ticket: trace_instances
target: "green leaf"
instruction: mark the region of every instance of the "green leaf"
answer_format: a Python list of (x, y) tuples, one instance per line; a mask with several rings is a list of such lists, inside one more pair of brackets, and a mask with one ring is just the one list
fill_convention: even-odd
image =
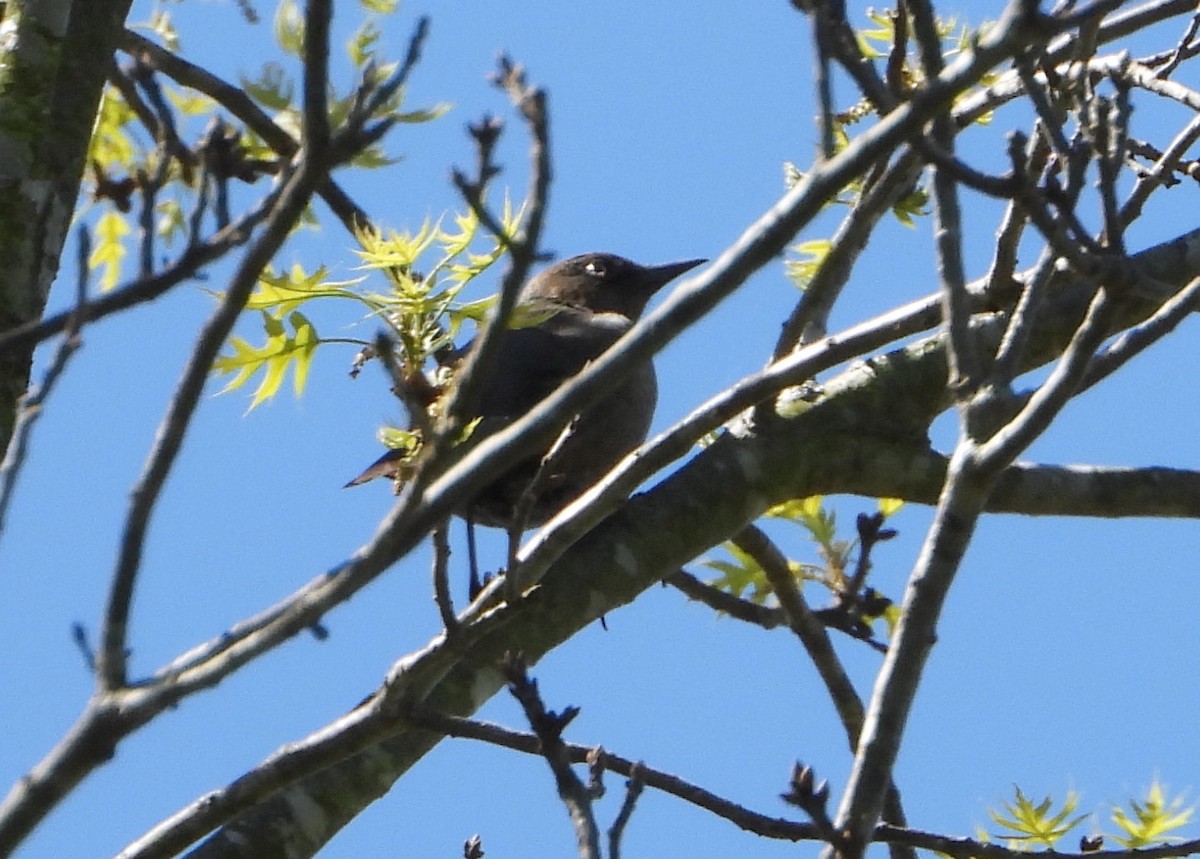
[(366, 148), (353, 157), (349, 163), (356, 167), (364, 169), (377, 169), (397, 164), (403, 159), (399, 157), (393, 157), (386, 155), (382, 147), (373, 145)]
[(872, 9), (868, 9), (867, 16), (876, 26), (870, 29), (866, 28), (857, 31), (857, 39), (860, 49), (867, 59), (881, 59), (887, 56), (893, 43), (895, 28), (890, 14)]
[(304, 17), (297, 3), (292, 0), (281, 0), (276, 12), (274, 23), (274, 33), (277, 42), (285, 52), (299, 59), (303, 59), (305, 38), (304, 29)]
[(1195, 807), (1184, 808), (1182, 796), (1167, 800), (1164, 789), (1156, 778), (1148, 790), (1144, 801), (1130, 800), (1131, 814), (1118, 807), (1113, 808), (1112, 819), (1125, 833), (1125, 837), (1114, 836), (1116, 841), (1125, 849), (1133, 850), (1154, 845), (1162, 842), (1181, 841), (1182, 837), (1167, 834), (1189, 823), (1195, 811)]
[(730, 542), (725, 542), (721, 548), (730, 555), (731, 560), (717, 559), (707, 559), (702, 561), (702, 565), (719, 573), (719, 577), (709, 582), (710, 585), (740, 598), (745, 598), (757, 604), (764, 604), (772, 592), (768, 580), (760, 565), (749, 555)]
[(300, 397), (303, 393), (306, 386), (313, 355), (320, 341), (315, 329), (309, 320), (296, 310), (289, 317), (289, 321), (292, 325), (294, 333), (292, 340), (293, 348), (293, 389), (295, 397)]
[(393, 114), (397, 122), (409, 124), (426, 123), (437, 119), (444, 115), (452, 109), (452, 104), (445, 102), (439, 102), (431, 107), (405, 112), (400, 112)]
[(183, 235), (186, 225), (183, 209), (178, 200), (164, 200), (155, 205), (158, 216), (155, 228), (157, 234), (169, 244), (178, 236)]
[(450, 312), (462, 318), (472, 320), (476, 322), (483, 322), (491, 308), (496, 304), (497, 296), (492, 295), (482, 299), (460, 305)]
[(800, 289), (805, 289), (817, 274), (833, 246), (832, 241), (824, 239), (803, 242), (793, 246), (791, 250), (799, 254), (802, 258), (795, 260), (785, 261), (785, 271), (789, 279)]
[(930, 212), (928, 205), (928, 193), (922, 188), (918, 188), (896, 203), (892, 208), (893, 214), (902, 225), (913, 228), (915, 225), (914, 216), (927, 216)]
[(249, 96), (267, 109), (273, 111), (283, 111), (291, 107), (295, 92), (295, 83), (278, 62), (268, 62), (263, 65), (257, 78), (251, 80), (242, 75), (239, 80)]
[(1013, 802), (1003, 804), (1007, 817), (994, 810), (988, 812), (995, 824), (1012, 831), (1001, 836), (1013, 841), (1031, 843), (1051, 847), (1090, 815), (1086, 813), (1072, 816), (1078, 804), (1078, 796), (1073, 791), (1069, 792), (1060, 811), (1051, 814), (1054, 804), (1049, 795), (1040, 803), (1035, 804), (1023, 794), (1019, 787), (1014, 787), (1016, 796)]
[(126, 219), (115, 210), (109, 210), (100, 216), (94, 230), (93, 249), (88, 261), (89, 270), (104, 269), (101, 278), (101, 289), (106, 292), (116, 286), (120, 276), (121, 264), (126, 254), (123, 240), (131, 231)]
[(216, 112), (216, 101), (205, 94), (185, 89), (172, 88), (165, 89), (166, 97), (181, 113), (191, 116), (208, 116)]
[(158, 8), (152, 12), (149, 23), (149, 28), (163, 43), (168, 50), (179, 53), (181, 45), (180, 38), (169, 13), (162, 8)]
[(95, 129), (90, 142), (89, 161), (97, 163), (106, 168), (117, 166), (128, 168), (133, 163), (136, 151), (132, 138), (125, 130), (129, 123), (135, 119), (135, 115), (115, 88), (108, 84), (105, 88)]
[(312, 273), (306, 273), (299, 264), (294, 264), (289, 272), (276, 274), (270, 266), (261, 273), (255, 288), (246, 305), (246, 310), (272, 310), (280, 317), (312, 299), (324, 297), (336, 297), (358, 299), (359, 297), (350, 287), (360, 283), (362, 279), (335, 282), (326, 280), (327, 269), (322, 266)]
[(360, 68), (368, 63), (375, 55), (375, 48), (381, 36), (381, 31), (378, 25), (372, 20), (365, 20), (347, 42), (347, 51), (350, 58), (355, 67)]
[(409, 231), (399, 232), (390, 229), (385, 237), (382, 232), (368, 229), (355, 233), (362, 249), (355, 252), (362, 261), (361, 269), (411, 269), (421, 255), (431, 247), (439, 235), (439, 227), (426, 218), (421, 227), (415, 234)]
[(218, 357), (213, 366), (214, 374), (234, 376), (219, 393), (228, 393), (241, 387), (257, 373), (262, 372), (262, 378), (252, 398), (248, 412), (276, 395), (290, 367), (293, 372), (293, 387), (297, 396), (301, 395), (306, 384), (313, 354), (320, 341), (310, 321), (297, 311), (286, 317), (293, 333), (289, 335), (281, 317), (263, 311), (261, 315), (266, 339), (262, 347), (256, 347), (240, 337), (232, 337), (229, 342), (232, 352)]
[(454, 214), (453, 220), (457, 229), (456, 233), (440, 229), (437, 238), (442, 247), (443, 252), (448, 256), (457, 256), (466, 251), (477, 234), (479, 226), (479, 220), (473, 209), (463, 214)]
[(885, 518), (892, 516), (902, 508), (905, 502), (901, 499), (895, 498), (881, 498), (877, 500), (878, 509)]
[(549, 304), (534, 305), (530, 304), (516, 305), (508, 322), (508, 328), (513, 330), (538, 326), (557, 315), (561, 311), (562, 307)]
[(825, 544), (833, 543), (836, 533), (836, 514), (823, 506), (824, 496), (817, 495), (801, 499), (795, 499), (775, 506), (766, 511), (766, 516), (791, 521), (807, 529), (818, 543)]

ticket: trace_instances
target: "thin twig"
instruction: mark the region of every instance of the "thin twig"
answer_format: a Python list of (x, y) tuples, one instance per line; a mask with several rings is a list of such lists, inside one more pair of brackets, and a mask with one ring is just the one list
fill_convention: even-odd
[[(967, 290), (962, 251), (961, 213), (957, 181), (941, 165), (934, 169), (933, 190), (936, 249), (947, 336), (947, 354), (950, 370), (950, 386), (957, 396), (969, 396), (980, 382), (982, 369), (979, 352), (970, 328), (971, 304)], [(925, 0), (910, 0), (908, 7), (912, 15), (914, 33), (926, 76), (932, 80), (942, 73), (943, 65), (941, 43), (933, 11)], [(931, 143), (953, 159), (955, 148), (956, 124), (950, 114), (941, 114), (932, 121)]]
[(566, 747), (561, 737), (562, 732), (578, 712), (577, 708), (569, 707), (560, 714), (546, 710), (535, 682), (528, 677), (523, 659), (510, 654), (505, 659), (503, 667), (511, 694), (520, 703), (539, 742), (540, 752), (549, 765), (554, 776), (559, 796), (567, 807), (577, 836), (580, 859), (600, 859), (601, 855), (598, 829), (592, 807), (592, 798), (586, 787), (574, 773)]
[(821, 839), (834, 849), (835, 855), (841, 856), (846, 846), (846, 840), (842, 832), (837, 829), (828, 813), (829, 785), (824, 779), (817, 784), (812, 767), (796, 762), (793, 767), (789, 781), (789, 790), (780, 796), (786, 802), (803, 810), (809, 816)]
[[(1020, 245), (1028, 220), (1017, 200), (1013, 199), (1009, 202), (997, 233), (997, 247), (992, 264), (987, 275), (985, 291), (992, 296), (1010, 295), (1016, 276)], [(1035, 133), (1029, 142), (1030, 150), (1025, 154), (1024, 167), (1032, 175), (1040, 174), (1045, 168), (1050, 154), (1050, 148), (1043, 135)]]
[[(1121, 208), (1121, 222), (1127, 226), (1137, 218), (1153, 190), (1160, 187), (1200, 136), (1200, 116), (1195, 116), (1171, 141), (1148, 171), (1140, 177)], [(1131, 62), (1116, 68), (1131, 84), (1163, 97), (1170, 98), (1195, 110), (1200, 110), (1200, 92), (1177, 82), (1160, 80), (1152, 71), (1141, 64)]]
[[(181, 84), (204, 94), (214, 99), (261, 138), (287, 162), (298, 152), (299, 144), (291, 134), (273, 121), (242, 89), (195, 65), (138, 34), (127, 30), (123, 35), (122, 50), (137, 57)], [(358, 206), (334, 180), (327, 178), (317, 192), (352, 235), (357, 228), (372, 223), (365, 211)], [(419, 25), (410, 43), (410, 55), (415, 41), (424, 34)]]
[(1122, 334), (1113, 344), (1093, 358), (1079, 385), (1079, 392), (1086, 390), (1110, 375), (1134, 357), (1167, 335), (1200, 306), (1200, 277), (1188, 283), (1184, 288), (1165, 303), (1150, 317), (1140, 324)]
[(451, 552), (448, 537), (448, 521), (445, 521), (433, 530), (433, 580), (435, 601), (448, 638), (457, 632), (459, 624), (454, 611), (448, 580), (448, 566)]
[(832, 239), (830, 248), (813, 279), (807, 285), (799, 302), (783, 325), (773, 352), (773, 360), (779, 360), (799, 346), (824, 338), (830, 314), (853, 270), (853, 266), (867, 245), (873, 230), (897, 202), (910, 192), (920, 173), (921, 162), (910, 149), (888, 166), (882, 177), (871, 185), (839, 226)]
[[(159, 298), (173, 287), (196, 276), (200, 270), (250, 239), (254, 229), (270, 215), (278, 195), (277, 189), (261, 201), (253, 210), (238, 221), (205, 241), (188, 247), (171, 266), (149, 277), (142, 277), (92, 300), (87, 306), (86, 321), (94, 322), (107, 316)], [(70, 322), (73, 311), (68, 311), (0, 333), (0, 354), (34, 345), (64, 331)]]
[(575, 432), (578, 417), (568, 423), (548, 450), (541, 458), (533, 477), (522, 491), (507, 527), (507, 550), (505, 572), (505, 579), (507, 586), (506, 597), (511, 603), (520, 597), (519, 578), (520, 580), (518, 553), (521, 538), (527, 526), (529, 517), (547, 482), (551, 480), (554, 473), (555, 460), (562, 448)]
[(620, 859), (621, 842), (626, 828), (631, 818), (637, 802), (643, 791), (645, 785), (642, 773), (642, 767), (640, 763), (635, 764), (627, 782), (625, 796), (620, 809), (613, 823), (608, 831), (609, 843), (609, 859)]
[[(606, 750), (599, 760), (606, 770), (631, 779), (636, 766), (645, 785), (669, 794), (729, 821), (745, 830), (765, 837), (796, 841), (816, 838), (816, 831), (811, 825), (763, 815), (676, 776)], [(475, 740), (534, 755), (540, 754), (539, 740), (534, 734), (512, 730), (499, 725), (451, 716), (422, 708), (408, 715), (414, 724), (451, 736)], [(594, 747), (565, 743), (565, 752), (573, 763), (585, 763), (593, 753)]]
[(1114, 310), (1114, 303), (1106, 289), (1102, 288), (1097, 294), (1067, 347), (1049, 376), (1011, 421), (980, 446), (975, 455), (981, 468), (998, 471), (1010, 463), (1040, 435), (1076, 392), (1096, 350), (1108, 334), (1108, 326)]
[(663, 578), (663, 583), (675, 588), (689, 598), (698, 602), (719, 613), (727, 615), (737, 620), (755, 625), (767, 630), (775, 628), (787, 622), (787, 618), (782, 609), (754, 602), (738, 597), (727, 591), (708, 584), (684, 570), (679, 570)]
[(992, 366), (988, 383), (997, 392), (1008, 391), (1020, 367), (1026, 346), (1032, 334), (1039, 310), (1048, 287), (1056, 273), (1056, 256), (1047, 250), (1035, 264), (1033, 274), (1028, 276), (1017, 303), (1010, 315)]
[(817, 3), (811, 17), (812, 22), (813, 38), (815, 49), (814, 72), (819, 108), (819, 121), (821, 152), (823, 158), (831, 158), (836, 152), (834, 99), (831, 66), (831, 43), (833, 39), (830, 20), (833, 4)]
[(174, 463), (208, 377), (211, 366), (250, 294), (263, 267), (268, 263), (291, 229), (291, 217), (302, 211), (307, 201), (307, 182), (311, 181), (312, 169), (303, 165), (287, 182), (287, 189), (279, 198), (262, 236), (255, 242), (239, 266), (220, 306), (201, 331), (186, 369), (157, 435), (157, 440), (132, 495), (106, 610), (98, 663), (98, 676), (104, 689), (117, 690), (126, 684), (126, 638), (129, 609), (150, 518), (165, 481)]
[(789, 627), (801, 642), (817, 670), (833, 702), (853, 751), (862, 726), (863, 708), (861, 700), (834, 649), (824, 626), (814, 615), (796, 584), (786, 558), (763, 531), (755, 525), (744, 527), (732, 541), (758, 563), (771, 586)]

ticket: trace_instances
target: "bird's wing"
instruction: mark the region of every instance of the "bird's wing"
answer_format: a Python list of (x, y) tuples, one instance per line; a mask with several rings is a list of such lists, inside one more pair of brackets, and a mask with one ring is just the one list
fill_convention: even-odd
[(478, 413), (484, 417), (514, 417), (522, 415), (579, 372), (613, 343), (631, 325), (626, 318), (607, 319), (568, 308), (562, 310), (535, 326), (514, 329), (506, 332), (494, 362), (488, 369)]

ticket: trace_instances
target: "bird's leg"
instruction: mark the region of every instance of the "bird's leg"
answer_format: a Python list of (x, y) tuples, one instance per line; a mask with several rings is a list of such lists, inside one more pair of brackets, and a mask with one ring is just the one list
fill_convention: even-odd
[(483, 586), (478, 571), (478, 556), (475, 535), (474, 520), (472, 511), (469, 507), (464, 519), (466, 524), (469, 571), (469, 601), (473, 602), (480, 592)]

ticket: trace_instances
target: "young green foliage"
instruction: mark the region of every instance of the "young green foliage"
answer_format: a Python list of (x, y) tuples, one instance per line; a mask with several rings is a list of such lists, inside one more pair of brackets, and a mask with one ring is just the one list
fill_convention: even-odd
[(98, 219), (95, 227), (91, 254), (88, 260), (88, 266), (90, 270), (102, 269), (100, 284), (102, 290), (107, 291), (115, 287), (119, 279), (122, 263), (127, 253), (123, 241), (131, 233), (131, 228), (124, 217), (115, 211), (105, 211)]
[[(360, 269), (381, 273), (389, 289), (382, 291), (366, 288), (367, 277), (333, 282), (324, 266), (310, 273), (297, 264), (287, 273), (263, 272), (246, 306), (261, 315), (265, 340), (256, 346), (239, 337), (230, 341), (231, 350), (214, 364), (214, 373), (233, 376), (221, 393), (241, 388), (261, 371), (261, 378), (252, 398), (251, 409), (277, 395), (287, 368), (295, 367), (294, 388), (297, 397), (303, 393), (308, 368), (317, 347), (334, 341), (362, 348), (366, 358), (373, 356), (374, 342), (365, 338), (322, 338), (309, 318), (298, 313), (316, 298), (349, 301), (365, 307), (367, 318), (384, 324), (396, 346), (395, 361), (409, 379), (423, 372), (438, 352), (450, 346), (464, 321), (481, 319), (492, 299), (463, 303), (457, 299), (464, 286), (495, 263), (503, 255), (503, 244), (497, 239), (480, 237), (478, 219), (469, 214), (452, 216), (454, 229), (443, 230), (440, 223), (427, 220), (414, 232), (364, 228), (358, 231)], [(514, 233), (519, 229), (521, 213), (506, 202), (500, 215), (506, 231)], [(304, 320), (294, 335), (287, 335), (284, 321)], [(412, 439), (396, 439), (399, 447), (417, 449)]]
[[(866, 14), (870, 23), (856, 32), (858, 45), (864, 56), (873, 60), (887, 60), (897, 37), (895, 11), (868, 9)], [(811, 281), (828, 252), (828, 240), (813, 240), (796, 245), (791, 250), (801, 255), (801, 259), (785, 261), (786, 276), (802, 289)], [(873, 117), (877, 112), (875, 105), (864, 97), (849, 107), (833, 115), (832, 135), (835, 152), (840, 152), (852, 143), (852, 127)], [(969, 48), (987, 30), (987, 23), (974, 30), (952, 18), (939, 19), (935, 25), (943, 44), (943, 55), (949, 58)], [(916, 218), (930, 214), (928, 193), (919, 185), (892, 207), (893, 216), (904, 226), (914, 228)], [(900, 68), (898, 85), (905, 93), (924, 85), (923, 66), (916, 58), (914, 45), (908, 44), (905, 56)], [(827, 200), (827, 206), (835, 203), (852, 206), (858, 203), (865, 187), (861, 179), (854, 179), (839, 194)], [(804, 179), (806, 174), (791, 162), (784, 162), (785, 186), (790, 188)], [(996, 80), (996, 74), (984, 75), (979, 86), (988, 86)], [(986, 115), (975, 121), (985, 125), (991, 115)], [(959, 96), (960, 100), (970, 95), (969, 91)]]
[[(860, 546), (858, 539), (848, 540), (837, 537), (837, 514), (825, 505), (823, 496), (812, 496), (783, 503), (766, 511), (768, 517), (791, 522), (803, 528), (816, 549), (819, 559), (818, 563), (806, 563), (789, 559), (788, 566), (797, 583), (813, 582), (822, 586), (836, 597), (852, 585), (848, 571)], [(747, 599), (757, 604), (765, 604), (772, 596), (772, 588), (760, 565), (749, 555), (728, 541), (721, 547), (729, 557), (703, 560), (703, 565), (719, 573), (709, 584), (738, 597)], [(872, 609), (868, 621), (883, 617), (891, 631), (898, 617), (899, 607), (884, 598), (870, 601), (880, 605), (880, 609)], [(878, 499), (878, 510), (885, 519), (899, 510), (903, 503), (895, 499)]]
[(281, 314), (276, 315), (263, 311), (262, 316), (267, 338), (263, 346), (256, 348), (237, 336), (230, 338), (231, 354), (222, 355), (214, 362), (213, 371), (217, 374), (234, 374), (221, 393), (238, 388), (259, 370), (263, 370), (263, 378), (256, 390), (248, 410), (252, 409), (276, 394), (289, 368), (293, 370), (293, 388), (298, 396), (304, 389), (313, 354), (317, 344), (316, 332), (310, 322), (298, 311), (287, 315), (286, 321), (293, 331), (289, 334)]
[[(200, 241), (204, 237), (187, 235), (195, 225), (206, 223), (207, 210), (196, 211), (199, 201), (213, 199), (212, 188), (201, 188), (201, 177), (223, 184), (234, 178), (247, 182), (276, 171), (277, 164), (291, 154), (276, 151), (236, 121), (209, 96), (173, 85), (167, 75), (139, 67), (130, 77), (130, 85), (143, 96), (151, 115), (170, 110), (172, 117), (157, 116), (160, 126), (174, 128), (174, 137), (156, 141), (115, 86), (106, 88), (88, 157), (95, 201), (101, 204), (101, 212), (91, 224), (93, 253), (88, 264), (101, 272), (100, 283), (106, 290), (121, 281), (122, 267), (137, 233), (131, 212), (147, 189), (153, 193), (156, 236), (166, 239)], [(258, 71), (241, 77), (243, 91), (267, 111), (278, 126), (298, 139), (301, 133), (301, 111), (295, 102), (299, 88), (297, 81), (304, 58), (304, 12), (297, 0), (280, 0), (274, 18), (273, 33), (281, 54), (264, 60)], [(328, 102), (331, 128), (340, 128), (359, 96), (362, 83), (375, 84), (399, 69), (399, 63), (380, 56), (381, 16), (396, 11), (393, 0), (361, 0), (359, 26), (345, 47), (354, 75), (341, 92), (331, 90)], [(409, 124), (430, 122), (450, 109), (445, 103), (405, 110), (403, 87), (379, 108), (375, 118)], [(179, 51), (180, 43), (169, 14), (160, 8), (139, 28), (151, 31), (169, 50)], [(379, 168), (397, 161), (377, 143), (357, 154), (351, 163), (359, 168)], [(211, 128), (229, 129), (217, 142), (223, 146), (216, 159), (210, 159)], [(216, 163), (233, 166), (229, 175), (208, 175), (199, 165)], [(191, 116), (198, 120), (190, 131), (184, 120)], [(149, 88), (162, 95), (162, 99), (143, 94)], [(305, 223), (316, 222), (312, 211), (305, 213)], [(78, 216), (89, 214), (86, 206)]]
[(1036, 804), (1022, 793), (1019, 787), (1014, 787), (1015, 800), (1003, 804), (1004, 813), (992, 810), (988, 813), (996, 824), (1011, 831), (1000, 836), (1010, 841), (1021, 844), (1036, 845), (1053, 848), (1055, 844), (1088, 817), (1087, 813), (1074, 814), (1078, 804), (1078, 795), (1070, 790), (1061, 808), (1055, 811), (1053, 800), (1048, 796)]
[[(703, 565), (719, 573), (719, 577), (709, 582), (712, 586), (738, 597), (746, 599), (758, 605), (766, 604), (773, 592), (763, 570), (756, 560), (733, 543), (727, 543), (722, 547), (732, 560), (716, 559), (705, 559)], [(793, 562), (789, 562), (789, 568), (797, 579), (803, 578), (803, 572)]]
[[(1036, 804), (1022, 793), (1019, 787), (1014, 787), (1015, 800), (1003, 804), (1003, 812), (988, 810), (993, 822), (1009, 831), (999, 834), (1014, 846), (1041, 846), (1054, 849), (1056, 844), (1090, 815), (1075, 813), (1080, 798), (1074, 791), (1069, 792), (1060, 809), (1056, 810), (1050, 796)], [(1180, 836), (1168, 834), (1190, 823), (1195, 807), (1185, 807), (1182, 795), (1168, 799), (1163, 786), (1155, 778), (1142, 801), (1130, 799), (1128, 812), (1119, 806), (1113, 806), (1111, 818), (1123, 834), (1111, 836), (1124, 850), (1135, 850), (1183, 840)]]
[(1129, 800), (1130, 813), (1119, 807), (1113, 807), (1112, 820), (1124, 834), (1113, 837), (1123, 848), (1130, 850), (1151, 846), (1165, 842), (1183, 840), (1182, 837), (1167, 834), (1189, 823), (1195, 811), (1194, 807), (1185, 808), (1183, 797), (1178, 796), (1168, 800), (1161, 784), (1155, 779), (1147, 791), (1145, 799), (1141, 802), (1133, 799)]
[(832, 248), (832, 242), (827, 239), (818, 239), (799, 243), (791, 247), (792, 251), (799, 254), (801, 258), (794, 260), (785, 260), (784, 266), (786, 275), (798, 289), (805, 290), (810, 285)]

